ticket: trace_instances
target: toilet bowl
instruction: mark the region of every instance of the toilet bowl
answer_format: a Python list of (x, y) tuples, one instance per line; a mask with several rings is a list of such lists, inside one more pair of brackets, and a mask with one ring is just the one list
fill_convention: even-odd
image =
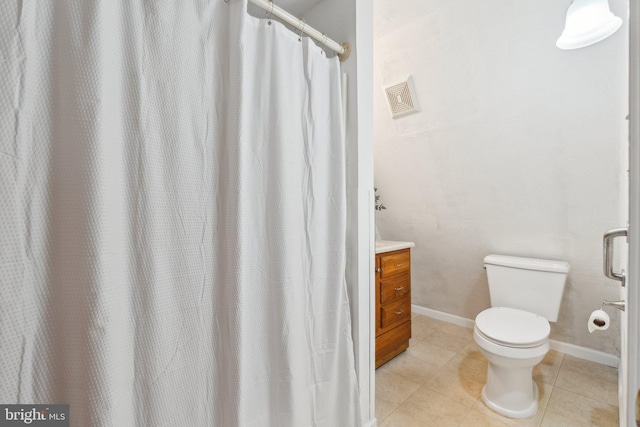
[(500, 255), (489, 255), (484, 258), (492, 307), (483, 311), (476, 316), (473, 337), (488, 362), (487, 381), (482, 391), (482, 401), (494, 411), (511, 418), (524, 418), (534, 415), (538, 408), (538, 389), (532, 378), (533, 367), (541, 361), (549, 349), (550, 322), (557, 321), (564, 288), (569, 268), (568, 262)]
[(482, 391), (482, 400), (492, 410), (510, 418), (525, 418), (534, 415), (538, 408), (538, 389), (532, 378), (533, 367), (542, 361), (549, 348), (548, 340), (550, 329), (548, 321), (542, 317), (526, 311), (504, 307), (493, 307), (482, 312), (477, 316), (473, 336), (488, 364), (487, 381)]

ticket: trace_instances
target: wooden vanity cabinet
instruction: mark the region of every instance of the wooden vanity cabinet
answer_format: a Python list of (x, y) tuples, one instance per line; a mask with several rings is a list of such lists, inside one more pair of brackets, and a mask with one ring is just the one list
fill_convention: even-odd
[(376, 314), (375, 318), (376, 338), (376, 369), (408, 348), (411, 335), (411, 285), (410, 262), (410, 248), (377, 254), (375, 260), (375, 298)]

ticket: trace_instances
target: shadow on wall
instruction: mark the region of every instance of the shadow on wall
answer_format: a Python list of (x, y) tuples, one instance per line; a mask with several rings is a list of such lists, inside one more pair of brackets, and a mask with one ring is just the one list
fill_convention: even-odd
[[(490, 296), (487, 278), (486, 277), (486, 271), (483, 267), (471, 286), (469, 295), (465, 300), (464, 307), (464, 311), (468, 313), (475, 313), (473, 319), (483, 310), (490, 307)], [(486, 307), (478, 309), (478, 301), (486, 301)]]

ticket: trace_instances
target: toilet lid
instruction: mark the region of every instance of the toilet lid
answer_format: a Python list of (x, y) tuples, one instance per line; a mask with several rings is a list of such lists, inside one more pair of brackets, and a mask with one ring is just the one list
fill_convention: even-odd
[(481, 312), (476, 318), (476, 326), (480, 332), (488, 338), (504, 345), (514, 347), (521, 347), (534, 346), (544, 341), (548, 338), (550, 331), (550, 326), (548, 321), (543, 317), (526, 311), (504, 307), (494, 307)]

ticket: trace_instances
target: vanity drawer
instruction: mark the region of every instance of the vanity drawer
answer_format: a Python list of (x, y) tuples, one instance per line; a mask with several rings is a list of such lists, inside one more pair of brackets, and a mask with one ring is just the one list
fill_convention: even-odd
[(376, 339), (375, 360), (376, 358), (375, 367), (377, 368), (393, 358), (397, 355), (406, 350), (409, 346), (409, 341), (411, 337), (411, 322), (405, 322), (397, 327), (377, 337)]
[(405, 272), (409, 272), (410, 264), (410, 253), (408, 250), (405, 250), (392, 253), (381, 256), (381, 278), (387, 277)]
[(381, 307), (381, 329), (389, 328), (411, 319), (411, 303), (410, 296), (408, 295), (397, 301), (386, 304)]
[(410, 293), (410, 276), (407, 274), (380, 281), (380, 302), (383, 304), (405, 296)]

